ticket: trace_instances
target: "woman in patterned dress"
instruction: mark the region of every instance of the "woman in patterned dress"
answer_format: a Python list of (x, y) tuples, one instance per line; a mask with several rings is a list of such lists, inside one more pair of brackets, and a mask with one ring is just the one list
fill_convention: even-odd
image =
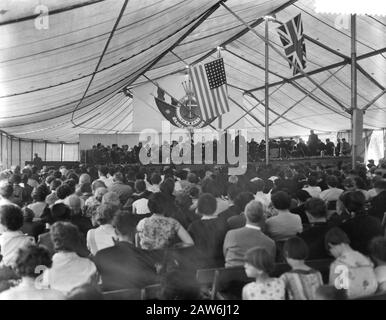
[(304, 262), (308, 255), (308, 248), (304, 240), (298, 237), (293, 237), (286, 241), (283, 248), (284, 255), (288, 264), (291, 266), (291, 271), (285, 273), (280, 277), (284, 282), (286, 286), (286, 291), (287, 295), (290, 300), (315, 300), (315, 293), (318, 288), (323, 285), (322, 277), (320, 272), (309, 267)]
[(264, 249), (258, 247), (256, 248), (252, 248), (246, 252), (244, 268), (247, 276), (257, 280), (244, 286), (242, 292), (242, 300), (285, 300), (285, 285), (282, 279), (269, 277), (269, 273), (273, 271), (274, 267), (274, 258)]
[(188, 245), (193, 245), (194, 243), (191, 237), (178, 221), (173, 218), (165, 216), (164, 207), (165, 209), (165, 202), (164, 195), (159, 192), (151, 195), (148, 201), (148, 207), (152, 214), (150, 217), (142, 219), (137, 226), (137, 231), (136, 244), (143, 249), (148, 250), (152, 250), (163, 249), (171, 246), (176, 239)]

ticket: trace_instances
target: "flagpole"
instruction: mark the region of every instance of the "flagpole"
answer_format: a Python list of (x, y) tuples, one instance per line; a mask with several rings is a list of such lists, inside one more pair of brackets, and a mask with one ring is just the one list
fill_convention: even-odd
[(265, 154), (265, 162), (267, 166), (269, 163), (269, 84), (269, 70), (268, 72), (269, 64), (269, 48), (268, 44), (269, 40), (269, 35), (268, 31), (269, 23), (269, 18), (265, 16), (265, 139), (266, 143)]

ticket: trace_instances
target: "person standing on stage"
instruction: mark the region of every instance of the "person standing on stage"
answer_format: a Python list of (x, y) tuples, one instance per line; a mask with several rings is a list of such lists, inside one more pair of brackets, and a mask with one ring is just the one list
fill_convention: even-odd
[(334, 156), (334, 147), (335, 149), (334, 143), (330, 141), (331, 140), (327, 138), (326, 141), (326, 155), (329, 156)]
[(43, 161), (42, 160), (38, 155), (37, 153), (34, 154), (33, 165), (35, 166), (39, 169), (37, 170), (41, 170)]
[(318, 137), (314, 132), (314, 130), (311, 130), (310, 133), (309, 138), (307, 143), (309, 150), (311, 156), (313, 156), (317, 154), (318, 142)]

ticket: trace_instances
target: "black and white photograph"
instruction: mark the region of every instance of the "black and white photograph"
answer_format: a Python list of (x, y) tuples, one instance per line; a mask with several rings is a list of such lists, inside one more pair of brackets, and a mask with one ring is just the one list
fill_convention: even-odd
[(247, 300), (386, 300), (386, 1), (380, 0), (0, 0), (0, 300), (17, 300), (126, 300), (126, 308), (147, 319), (184, 319), (200, 317), (242, 318), (263, 306)]

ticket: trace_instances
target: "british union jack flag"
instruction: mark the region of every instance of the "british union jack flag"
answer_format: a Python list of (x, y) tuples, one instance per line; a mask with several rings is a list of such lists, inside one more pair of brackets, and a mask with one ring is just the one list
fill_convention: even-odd
[(303, 31), (303, 26), (301, 18), (301, 14), (299, 14), (287, 22), (282, 24), (277, 30), (284, 48), (286, 57), (293, 62), (293, 66), (290, 63), (290, 67), (293, 67), (293, 76), (299, 73), (299, 69), (303, 70), (306, 66), (306, 51), (304, 38)]

